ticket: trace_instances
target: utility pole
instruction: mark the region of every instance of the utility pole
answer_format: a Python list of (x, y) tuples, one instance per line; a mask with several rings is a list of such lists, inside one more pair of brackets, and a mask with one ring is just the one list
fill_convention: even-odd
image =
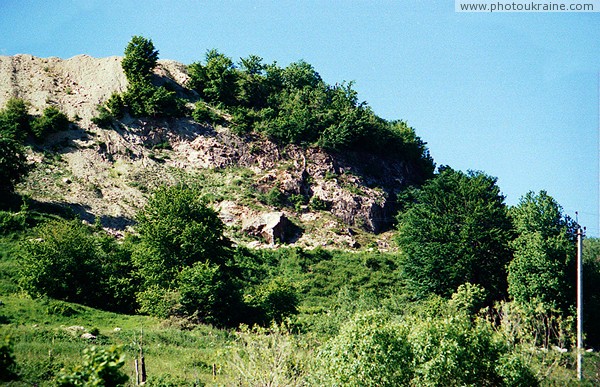
[(578, 226), (577, 231), (577, 374), (578, 380), (582, 380), (582, 366), (583, 344), (582, 335), (583, 327), (582, 323), (583, 317), (583, 297), (582, 276), (583, 272), (582, 267), (582, 243), (583, 233), (581, 227)]

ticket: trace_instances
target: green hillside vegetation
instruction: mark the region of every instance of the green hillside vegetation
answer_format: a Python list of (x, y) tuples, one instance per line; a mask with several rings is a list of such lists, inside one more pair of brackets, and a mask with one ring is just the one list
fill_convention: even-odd
[[(159, 55), (150, 40), (135, 36), (127, 47), (122, 65), (130, 86), (123, 94), (115, 94), (101, 106), (95, 122), (109, 128), (125, 115), (171, 119), (184, 114), (203, 122), (221, 122), (241, 135), (265, 135), (281, 145), (290, 143), (322, 147), (332, 152), (397, 153), (427, 178), (400, 194), (395, 234), (398, 252), (365, 248), (348, 251), (304, 248), (250, 249), (227, 238), (227, 228), (208, 201), (228, 198), (229, 191), (222, 187), (209, 198), (200, 180), (186, 184), (163, 185), (149, 190), (147, 204), (139, 209), (132, 228), (121, 239), (63, 209), (20, 196), (14, 186), (30, 169), (24, 157), (50, 134), (70, 127), (63, 114), (49, 106), (40, 117), (29, 116), (26, 101), (12, 99), (0, 112), (0, 174), (4, 172), (0, 208), (0, 382), (13, 386), (136, 385), (135, 361), (144, 361), (149, 386), (223, 385), (232, 386), (526, 386), (575, 384), (574, 264), (576, 224), (546, 191), (526, 193), (516, 206), (506, 206), (496, 179), (481, 172), (461, 172), (444, 165), (436, 171), (423, 141), (402, 121), (389, 122), (377, 117), (365, 103), (359, 103), (351, 84), (327, 86), (310, 64), (300, 61), (283, 68), (252, 55), (238, 64), (212, 49), (204, 61), (189, 65), (190, 86), (197, 94), (196, 101), (154, 84), (152, 72)], [(588, 238), (584, 242), (586, 348), (600, 348), (600, 330), (595, 323), (600, 305), (600, 239)], [(584, 386), (599, 384), (600, 359), (596, 352), (584, 353)], [(275, 192), (262, 200), (281, 203), (283, 199)]]
[(312, 65), (302, 61), (295, 62), (283, 68), (274, 63), (269, 65), (264, 64), (259, 56), (253, 55), (240, 59), (239, 65), (235, 65), (232, 59), (214, 49), (206, 53), (204, 63), (196, 62), (188, 66), (189, 78), (187, 86), (200, 97), (189, 112), (185, 103), (194, 101), (179, 97), (165, 86), (155, 86), (152, 82), (152, 71), (157, 64), (158, 53), (151, 40), (135, 35), (126, 48), (122, 65), (129, 84), (128, 90), (122, 94), (114, 94), (99, 109), (99, 115), (93, 119), (95, 123), (107, 127), (115, 120), (126, 114), (136, 117), (171, 117), (190, 116), (200, 122), (218, 123), (229, 122), (230, 128), (238, 134), (256, 133), (265, 135), (280, 145), (290, 144), (317, 145), (331, 151), (350, 150), (399, 157), (409, 163), (425, 179), (433, 173), (434, 163), (425, 144), (403, 120), (387, 121), (377, 116), (365, 102), (360, 102), (351, 82), (332, 85), (326, 83)]

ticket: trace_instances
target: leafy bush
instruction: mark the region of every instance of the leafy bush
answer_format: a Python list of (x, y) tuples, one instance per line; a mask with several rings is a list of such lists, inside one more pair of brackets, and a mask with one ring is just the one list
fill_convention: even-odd
[(291, 194), (289, 198), (290, 201), (293, 205), (296, 212), (301, 212), (302, 210), (302, 206), (306, 204), (307, 203), (307, 199), (304, 195), (300, 194)]
[(111, 127), (113, 122), (115, 118), (104, 105), (100, 105), (97, 107), (98, 115), (91, 118), (91, 122), (102, 128), (107, 129)]
[(134, 288), (131, 284), (129, 268), (130, 264), (129, 254), (118, 247), (115, 241), (108, 236), (95, 235), (92, 229), (77, 220), (69, 221), (54, 220), (40, 226), (34, 230), (35, 237), (23, 243), (23, 254), (19, 257), (20, 269), (20, 284), (26, 292), (35, 297), (46, 296), (62, 300), (111, 310), (132, 311), (134, 306), (132, 297)]
[(2, 341), (0, 343), (0, 381), (9, 381), (17, 377), (17, 367), (16, 360), (14, 354), (13, 344), (9, 336), (4, 336)]
[(121, 386), (125, 384), (129, 378), (121, 369), (125, 363), (125, 356), (122, 352), (122, 347), (118, 346), (112, 346), (106, 349), (93, 346), (92, 347), (84, 349), (82, 363), (74, 367), (70, 370), (62, 369), (57, 377), (57, 385), (66, 387), (77, 386)]
[(16, 141), (7, 137), (3, 137), (0, 133), (0, 180), (3, 182), (0, 186), (0, 197), (13, 191), (14, 185), (22, 179), (29, 169), (27, 165), (24, 148)]
[(17, 213), (5, 211), (0, 211), (0, 234), (6, 234), (11, 232), (18, 231), (25, 229), (27, 217), (26, 213), (23, 209)]
[(321, 350), (319, 356), (322, 369), (322, 385), (353, 386), (390, 386), (408, 385), (413, 376), (413, 351), (407, 338), (405, 329), (390, 322), (390, 317), (380, 312), (371, 311), (359, 314), (342, 327), (340, 334), (327, 342)]
[(241, 330), (236, 333), (236, 344), (233, 348), (233, 356), (227, 364), (228, 373), (232, 375), (232, 379), (228, 385), (253, 386), (283, 386), (298, 387), (308, 385), (312, 364), (311, 351), (295, 336), (291, 334), (285, 325), (272, 324), (269, 328), (256, 327), (249, 329), (243, 326)]
[(24, 100), (16, 98), (10, 98), (6, 103), (4, 109), (0, 110), (0, 137), (5, 137), (13, 139), (19, 142), (23, 142), (27, 136), (31, 131), (30, 122), (31, 118), (28, 113), (28, 105)]
[(206, 323), (220, 325), (227, 323), (231, 320), (235, 320), (236, 314), (232, 307), (239, 303), (237, 289), (231, 281), (224, 274), (220, 267), (212, 265), (207, 262), (196, 262), (190, 267), (184, 267), (178, 275), (179, 302), (184, 313), (188, 316), (193, 316), (200, 321)]
[(166, 289), (155, 284), (146, 287), (136, 294), (136, 300), (140, 306), (138, 312), (161, 318), (165, 318), (177, 314), (178, 308), (179, 293), (175, 290)]
[(201, 100), (195, 104), (195, 107), (192, 113), (192, 117), (195, 121), (200, 123), (207, 122), (213, 124), (221, 121), (221, 117), (217, 114), (203, 102)]
[(264, 201), (267, 205), (277, 208), (281, 208), (283, 205), (285, 201), (285, 196), (278, 187), (272, 187), (264, 196), (263, 202)]
[(460, 285), (455, 293), (453, 293), (449, 304), (456, 309), (457, 312), (464, 313), (469, 316), (475, 316), (485, 305), (486, 293), (482, 286), (478, 285), (474, 285), (467, 282), (467, 283)]
[(328, 206), (326, 202), (318, 197), (314, 196), (310, 198), (309, 204), (309, 208), (314, 211), (322, 211), (327, 210)]
[(260, 315), (256, 320), (257, 323), (265, 325), (273, 321), (277, 323), (281, 323), (286, 318), (298, 313), (298, 309), (299, 300), (296, 288), (289, 282), (280, 278), (275, 278), (261, 284), (250, 294), (245, 297), (245, 301), (251, 306), (255, 308)]
[(68, 130), (70, 123), (68, 117), (57, 108), (53, 106), (49, 106), (44, 109), (42, 116), (35, 118), (31, 126), (32, 132), (37, 139), (42, 139), (48, 135), (54, 133), (66, 130)]

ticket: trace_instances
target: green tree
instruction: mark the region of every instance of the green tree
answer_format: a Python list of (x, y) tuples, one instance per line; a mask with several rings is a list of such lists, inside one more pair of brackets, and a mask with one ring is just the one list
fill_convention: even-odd
[(4, 197), (13, 192), (15, 184), (21, 180), (28, 170), (27, 162), (23, 146), (13, 139), (9, 137), (5, 137), (0, 132), (0, 181), (2, 182), (0, 185), (0, 197)]
[(591, 346), (596, 347), (600, 346), (600, 328), (597, 323), (600, 319), (600, 238), (585, 238), (583, 241), (583, 269), (584, 319), (584, 331), (586, 334), (586, 346)]
[(23, 142), (31, 130), (30, 123), (31, 118), (28, 113), (28, 105), (23, 99), (11, 98), (6, 103), (4, 109), (0, 110), (0, 136), (11, 138), (21, 143)]
[(575, 225), (573, 221), (562, 213), (562, 209), (556, 201), (543, 190), (537, 195), (532, 192), (527, 193), (520, 201), (516, 207), (511, 208), (510, 215), (519, 236), (511, 243), (514, 250), (514, 259), (510, 262), (508, 278), (510, 296), (516, 301), (526, 303), (539, 302), (552, 308), (558, 308), (566, 313), (574, 298), (575, 260)]
[(421, 298), (433, 293), (448, 297), (462, 284), (467, 282), (481, 286), (487, 291), (488, 301), (502, 299), (506, 293), (506, 267), (511, 257), (509, 242), (512, 236), (512, 226), (507, 214), (507, 209), (495, 179), (480, 172), (465, 173), (446, 167), (441, 169), (438, 175), (403, 199), (404, 208), (398, 218), (399, 222), (397, 240), (405, 256), (404, 272), (408, 281), (409, 288)]
[(137, 264), (146, 283), (153, 283), (166, 287), (174, 285), (179, 272), (182, 268), (191, 266), (197, 262), (208, 262), (218, 265), (225, 265), (231, 253), (229, 240), (223, 236), (224, 225), (215, 212), (207, 206), (195, 190), (186, 186), (179, 185), (168, 187), (161, 187), (155, 191), (144, 208), (138, 215), (137, 229), (139, 233), (142, 248), (137, 255)]
[(208, 208), (196, 190), (180, 185), (169, 187), (162, 187), (155, 191), (145, 207), (138, 215), (138, 229), (140, 241), (134, 253), (134, 259), (143, 291), (139, 293), (140, 303), (146, 305), (159, 294), (173, 292), (172, 303), (168, 300), (163, 300), (161, 310), (171, 313), (177, 310), (175, 303), (179, 303), (185, 315), (190, 316), (196, 313), (196, 317), (201, 320), (224, 324), (235, 318), (237, 302), (239, 295), (235, 279), (236, 271), (232, 261), (232, 253), (229, 240), (223, 236), (224, 225), (213, 210)]
[(190, 79), (188, 85), (192, 88), (196, 90), (205, 101), (215, 104), (223, 104), (226, 106), (232, 106), (236, 104), (236, 86), (237, 74), (233, 61), (228, 57), (221, 53), (215, 49), (207, 51), (205, 58), (206, 64), (198, 62), (191, 64), (188, 68)]
[(124, 104), (128, 109), (131, 115), (135, 117), (176, 117), (182, 115), (185, 110), (185, 106), (176, 96), (175, 92), (167, 90), (164, 86), (156, 87), (148, 82), (136, 82), (130, 84), (127, 90), (122, 96)]
[(84, 225), (78, 220), (66, 221), (56, 220), (44, 224), (35, 229), (35, 237), (24, 243), (20, 260), (20, 281), (22, 288), (33, 297), (46, 296), (71, 302), (75, 302), (104, 309), (132, 312), (133, 307), (133, 287), (129, 268), (130, 261), (128, 252), (123, 250), (108, 236), (96, 236), (91, 227)]
[(232, 283), (219, 266), (205, 262), (197, 262), (190, 266), (183, 268), (179, 274), (178, 281), (179, 302), (184, 313), (189, 316), (194, 316), (204, 323), (219, 325), (226, 324), (232, 320), (235, 321), (235, 314), (230, 308), (230, 306), (239, 302), (238, 295), (238, 290)]
[(149, 82), (152, 75), (153, 70), (157, 64), (159, 52), (155, 48), (151, 39), (148, 39), (141, 36), (133, 36), (125, 49), (125, 55), (122, 61), (122, 67), (127, 79), (130, 83)]

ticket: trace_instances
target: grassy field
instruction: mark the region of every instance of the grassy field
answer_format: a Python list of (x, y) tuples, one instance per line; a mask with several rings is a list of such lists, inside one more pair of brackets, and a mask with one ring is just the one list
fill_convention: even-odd
[[(18, 378), (5, 384), (11, 386), (54, 386), (53, 378), (62, 370), (81, 363), (83, 350), (93, 345), (105, 348), (115, 345), (121, 346), (127, 358), (123, 370), (129, 377), (130, 386), (135, 382), (134, 359), (139, 358), (142, 347), (149, 379), (147, 385), (162, 386), (193, 385), (219, 386), (246, 385), (319, 385), (311, 373), (318, 373), (317, 355), (325, 342), (340, 333), (340, 329), (358, 312), (379, 309), (398, 316), (418, 315), (425, 319), (445, 314), (446, 302), (435, 298), (424, 302), (413, 302), (403, 289), (398, 267), (403, 263), (397, 254), (366, 252), (358, 253), (318, 251), (309, 252), (298, 249), (282, 249), (271, 251), (254, 251), (253, 259), (262, 264), (268, 278), (281, 276), (296, 284), (300, 298), (299, 313), (289, 321), (287, 327), (220, 329), (175, 318), (163, 320), (146, 316), (119, 314), (52, 299), (33, 299), (21, 291), (17, 280), (19, 269), (16, 258), (22, 241), (30, 237), (27, 232), (0, 236), (0, 338), (10, 336), (18, 368)], [(600, 381), (600, 362), (596, 353), (586, 353), (584, 363), (586, 382), (579, 384), (575, 381), (575, 362), (571, 353), (558, 354), (551, 351), (546, 354), (539, 352), (527, 354), (542, 385), (595, 385)], [(95, 340), (81, 337), (87, 333), (94, 334)]]

